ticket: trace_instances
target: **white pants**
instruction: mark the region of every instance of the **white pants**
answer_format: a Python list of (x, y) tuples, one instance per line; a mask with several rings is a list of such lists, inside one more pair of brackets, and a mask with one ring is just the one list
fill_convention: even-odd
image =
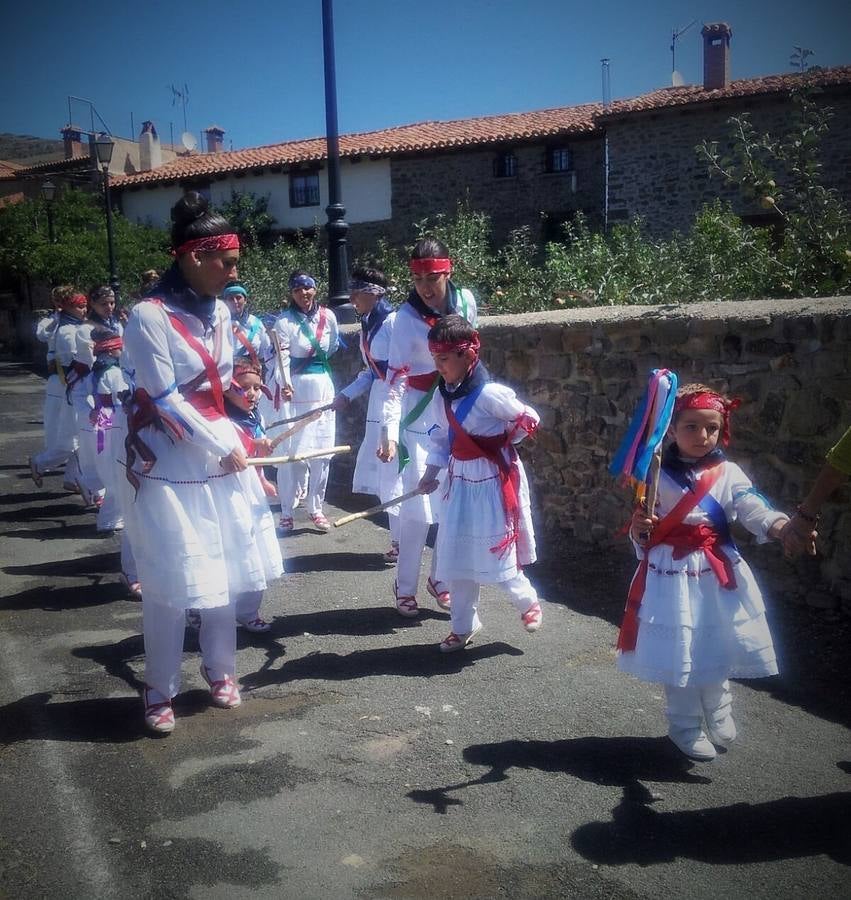
[[(238, 594), (235, 599), (235, 615), (236, 621), (244, 624), (253, 620), (259, 618), (260, 608), (263, 596), (263, 591), (251, 591)], [(202, 620), (207, 613), (202, 614)]]
[[(480, 584), (474, 581), (463, 579), (449, 579), (451, 597), (451, 613), (452, 631), (457, 635), (468, 634), (480, 627), (481, 623), (477, 612), (480, 595)], [(508, 594), (512, 604), (521, 616), (538, 600), (536, 591), (524, 573), (520, 572), (511, 579), (498, 583)]]
[(121, 548), (121, 570), (131, 584), (138, 581), (138, 577), (136, 564), (129, 536), (126, 528), (121, 534), (120, 544)]
[[(418, 587), (422, 557), (426, 544), (429, 527), (427, 523), (409, 520), (400, 515), (398, 526), (399, 553), (396, 572), (397, 592), (399, 596), (416, 596)], [(437, 554), (433, 552), (431, 566), (431, 579), (437, 583)]]
[(710, 685), (698, 685), (681, 687), (669, 685), (665, 685), (667, 705), (666, 712), (670, 732), (680, 734), (697, 729), (702, 729), (704, 718), (709, 721), (721, 721), (731, 713), (732, 697), (729, 688), (729, 680), (722, 683)]
[(400, 519), (398, 514), (388, 514), (388, 521), (391, 543), (398, 545), (399, 539), (400, 523), (399, 525)]
[[(143, 597), (143, 624), (145, 651), (145, 683), (165, 697), (172, 698), (179, 692), (186, 614), (184, 609), (164, 605)], [(199, 641), (203, 663), (211, 680), (221, 680), (226, 674), (235, 676), (236, 630), (233, 604), (202, 611)]]
[(277, 483), (282, 516), (289, 516), (296, 503), (297, 494), (307, 474), (308, 478), (308, 490), (305, 505), (309, 514), (314, 515), (322, 512), (329, 475), (330, 461), (327, 457), (285, 464), (277, 466), (278, 479)]

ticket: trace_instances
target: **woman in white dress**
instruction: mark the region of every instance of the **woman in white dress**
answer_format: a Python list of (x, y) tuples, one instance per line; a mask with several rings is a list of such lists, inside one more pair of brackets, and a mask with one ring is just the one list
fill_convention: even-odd
[(236, 275), (239, 239), (224, 219), (208, 211), (206, 199), (190, 191), (172, 209), (172, 240), (176, 261), (160, 281), (155, 292), (132, 309), (123, 338), (135, 370), (135, 391), (128, 419), (127, 480), (132, 487), (123, 508), (142, 585), (145, 650), (145, 723), (153, 732), (168, 733), (175, 727), (171, 699), (179, 690), (186, 609), (202, 611), (199, 640), (202, 657), (201, 675), (210, 688), (213, 705), (225, 708), (238, 706), (241, 700), (235, 680), (235, 633), (234, 598), (239, 592), (265, 590), (268, 568), (254, 537), (251, 505), (238, 474), (246, 470), (246, 455), (234, 424), (225, 416), (223, 394), (229, 386), (232, 372), (231, 322), (227, 307), (215, 297)]
[[(335, 412), (329, 408), (334, 398), (334, 387), (330, 374), (329, 359), (339, 347), (337, 320), (333, 312), (316, 301), (316, 283), (312, 276), (299, 269), (291, 274), (289, 281), (291, 296), (290, 304), (276, 320), (273, 328), (280, 350), (281, 359), (278, 363), (281, 392), (290, 399), (282, 408), (284, 418), (297, 416), (325, 407), (322, 415), (279, 445), (282, 455), (297, 454), (333, 447), (335, 440)], [(296, 504), (305, 473), (310, 473), (305, 503), (310, 519), (319, 531), (328, 532), (331, 526), (323, 510), (330, 465), (330, 455), (296, 463), (285, 464), (278, 467), (278, 490), (281, 506), (280, 530), (286, 534), (294, 528), (292, 511)], [(269, 428), (269, 437), (274, 439), (277, 429)]]

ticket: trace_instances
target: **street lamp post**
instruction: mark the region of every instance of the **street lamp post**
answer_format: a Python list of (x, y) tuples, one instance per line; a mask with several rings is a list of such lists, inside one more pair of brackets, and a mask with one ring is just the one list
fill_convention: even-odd
[(116, 307), (119, 302), (119, 282), (116, 269), (114, 247), (112, 210), (109, 183), (109, 167), (114, 147), (113, 141), (105, 134), (101, 134), (96, 138), (95, 145), (98, 164), (102, 167), (104, 189), (110, 280), (110, 284), (115, 297)]
[(328, 171), (329, 204), (326, 208), (328, 219), (326, 226), (328, 237), (329, 285), (329, 305), (334, 309), (339, 322), (356, 322), (355, 312), (349, 301), (348, 284), (347, 241), (346, 236), (349, 226), (344, 220), (346, 211), (341, 199), (340, 171), (333, 20), (333, 0), (322, 0), (323, 43)]
[(49, 180), (43, 183), (41, 187), (41, 194), (45, 202), (47, 218), (49, 243), (55, 243), (55, 239), (53, 215), (53, 204), (56, 193), (56, 186)]

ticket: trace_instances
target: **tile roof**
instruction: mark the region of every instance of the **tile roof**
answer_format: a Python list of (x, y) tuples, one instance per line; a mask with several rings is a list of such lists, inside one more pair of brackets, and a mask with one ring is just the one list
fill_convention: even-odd
[(633, 98), (613, 102), (600, 117), (601, 123), (608, 119), (641, 112), (702, 103), (708, 103), (769, 94), (786, 93), (801, 86), (825, 87), (851, 85), (851, 65), (802, 73), (789, 73), (732, 81), (727, 88), (706, 91), (701, 85), (690, 85), (664, 88)]
[(41, 162), (37, 164), (18, 168), (7, 172), (0, 169), (0, 181), (12, 180), (49, 174), (53, 172), (62, 172), (70, 170), (86, 169), (91, 163), (91, 156), (87, 153), (84, 155), (76, 156), (68, 159), (60, 158)]
[[(803, 84), (826, 87), (851, 84), (851, 65), (802, 73), (792, 73), (733, 81), (727, 88), (707, 91), (700, 85), (666, 88), (609, 104), (594, 103), (529, 112), (446, 121), (429, 121), (364, 133), (344, 134), (339, 137), (340, 157), (373, 156), (391, 156), (416, 152), (427, 152), (537, 139), (558, 135), (576, 136), (600, 133), (605, 122), (612, 118), (648, 111), (776, 93), (784, 93)], [(325, 137), (317, 137), (227, 152), (188, 154), (150, 171), (114, 177), (111, 184), (117, 188), (176, 181), (294, 164), (319, 162), (328, 156)]]
[(0, 160), (0, 176), (3, 176), (11, 174), (17, 171), (21, 168), (21, 165), (13, 161)]
[[(604, 110), (601, 103), (531, 112), (449, 121), (424, 122), (370, 132), (340, 135), (339, 142), (341, 158), (365, 155), (381, 156), (455, 148), (529, 139), (560, 134), (590, 134), (596, 132), (595, 116)], [(186, 156), (153, 170), (115, 178), (111, 184), (117, 187), (249, 170), (253, 168), (321, 161), (328, 156), (325, 137), (318, 137), (241, 150), (210, 154), (197, 154)]]

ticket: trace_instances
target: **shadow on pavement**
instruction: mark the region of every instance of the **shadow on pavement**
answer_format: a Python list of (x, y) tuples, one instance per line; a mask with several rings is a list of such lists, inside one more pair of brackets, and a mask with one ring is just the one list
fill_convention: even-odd
[(675, 812), (658, 812), (650, 808), (645, 800), (625, 791), (623, 800), (613, 811), (612, 822), (592, 822), (579, 827), (572, 835), (571, 844), (584, 858), (599, 864), (612, 865), (635, 864), (646, 866), (686, 858), (717, 865), (738, 865), (824, 854), (844, 865), (851, 865), (851, 829), (847, 826), (851, 815), (851, 792), (839, 792), (817, 797), (790, 797), (759, 804), (738, 803), (718, 808)]
[(648, 798), (653, 795), (639, 781), (706, 784), (712, 782), (710, 778), (692, 773), (693, 764), (681, 755), (667, 738), (625, 737), (608, 738), (587, 737), (554, 741), (529, 741), (513, 740), (490, 744), (471, 745), (464, 750), (463, 757), (466, 763), (489, 767), (489, 771), (476, 779), (435, 789), (411, 791), (407, 796), (416, 802), (433, 805), (435, 812), (445, 814), (449, 805), (462, 805), (463, 801), (448, 795), (474, 785), (503, 782), (508, 779), (511, 768), (532, 769), (548, 772), (561, 772), (591, 783), (623, 787)]
[(441, 654), (435, 643), (407, 645), (353, 652), (348, 654), (324, 653), (320, 651), (290, 661), (275, 669), (265, 669), (243, 676), (239, 681), (250, 689), (302, 679), (345, 680), (385, 675), (427, 678), (454, 674), (481, 660), (505, 654), (517, 656), (523, 655), (523, 651), (503, 643), (498, 642), (468, 649), (460, 653)]
[[(56, 521), (57, 525), (62, 525), (61, 520), (66, 517), (88, 512), (79, 500), (73, 504), (69, 502), (53, 505), (41, 505), (19, 510), (5, 510), (0, 513), (0, 522), (9, 523), (21, 523), (45, 521)], [(70, 495), (61, 495), (67, 500)], [(31, 531), (24, 534), (32, 534)]]
[(31, 493), (17, 493), (0, 496), (0, 506), (13, 505), (21, 505), (39, 502), (43, 503), (50, 502), (61, 499), (69, 499), (72, 495), (68, 491), (56, 492), (50, 492), (40, 491)]
[(265, 634), (272, 638), (300, 636), (306, 633), (313, 635), (360, 635), (391, 634), (398, 630), (411, 626), (407, 623), (432, 620), (449, 622), (448, 614), (422, 608), (416, 620), (403, 620), (393, 607), (388, 605), (374, 608), (350, 608), (320, 611), (309, 613), (278, 616), (272, 621), (272, 629)]
[(91, 584), (56, 588), (49, 586), (31, 588), (6, 598), (0, 599), (0, 609), (9, 610), (32, 610), (36, 609), (59, 612), (69, 609), (77, 609), (101, 605), (128, 599), (126, 590), (120, 583), (100, 582)]
[[(23, 741), (36, 740), (101, 743), (124, 743), (148, 738), (149, 734), (144, 727), (140, 697), (94, 698), (50, 703), (52, 693), (42, 692), (21, 699), (0, 708), (0, 744), (11, 744)], [(180, 694), (174, 701), (175, 712), (183, 719), (210, 710), (209, 693), (203, 690), (192, 690)]]
[(97, 583), (103, 575), (116, 575), (120, 570), (120, 553), (116, 551), (88, 556), (83, 556), (65, 560), (16, 566), (7, 566), (2, 569), (4, 573), (12, 575), (30, 575), (43, 578), (64, 577), (93, 577)]
[(287, 574), (335, 571), (390, 571), (391, 567), (385, 564), (380, 553), (369, 554), (345, 552), (304, 555), (285, 556), (284, 563)]
[(95, 541), (112, 537), (112, 532), (102, 533), (96, 532), (93, 521), (76, 524), (70, 526), (60, 522), (57, 527), (47, 528), (41, 528), (0, 532), (0, 537), (13, 538), (28, 540), (86, 540)]

